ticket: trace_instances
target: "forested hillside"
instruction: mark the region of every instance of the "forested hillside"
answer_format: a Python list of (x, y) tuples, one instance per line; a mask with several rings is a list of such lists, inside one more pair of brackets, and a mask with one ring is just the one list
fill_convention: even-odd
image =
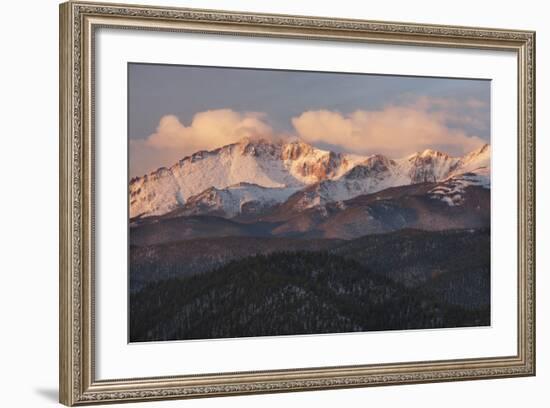
[(490, 305), (490, 229), (477, 229), (438, 231), (405, 230), (384, 234), (375, 234), (362, 237), (337, 246), (332, 252), (346, 258), (353, 259), (364, 265), (368, 266), (371, 271), (411, 288), (416, 288), (425, 293), (429, 293), (447, 303), (459, 305), (466, 308), (474, 308)]
[(162, 340), (239, 337), (385, 330), (433, 328), (489, 325), (489, 307), (465, 308), (449, 305), (425, 291), (407, 287), (373, 272), (357, 261), (324, 251), (316, 252), (283, 252), (253, 256), (230, 262), (224, 266), (213, 271), (184, 278), (163, 280), (149, 285), (140, 291), (131, 295), (130, 338), (132, 342)]

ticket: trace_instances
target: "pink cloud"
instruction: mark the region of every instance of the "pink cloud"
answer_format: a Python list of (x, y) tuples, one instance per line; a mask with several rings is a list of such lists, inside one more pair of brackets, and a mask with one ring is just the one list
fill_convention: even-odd
[(360, 110), (347, 114), (324, 110), (308, 111), (292, 119), (298, 137), (309, 143), (322, 143), (340, 147), (345, 150), (365, 154), (381, 153), (396, 158), (429, 148), (438, 148), (452, 154), (463, 154), (482, 146), (485, 142), (480, 137), (468, 134), (462, 130), (448, 127), (446, 123), (448, 118), (444, 111), (440, 112), (428, 112), (423, 101), (419, 101), (418, 105), (398, 106), (389, 106), (381, 110), (371, 111)]
[(144, 174), (162, 166), (170, 165), (174, 162), (199, 150), (209, 150), (238, 141), (244, 137), (257, 137), (270, 138), (275, 137), (272, 128), (266, 123), (264, 114), (255, 112), (238, 113), (229, 109), (220, 109), (197, 113), (193, 118), (192, 122), (187, 126), (180, 121), (175, 115), (166, 115), (160, 119), (156, 132), (152, 134), (145, 140), (139, 140), (131, 139), (130, 144), (130, 174), (135, 175)]
[(331, 145), (339, 150), (362, 154), (380, 153), (396, 158), (427, 149), (438, 149), (454, 155), (461, 155), (478, 148), (486, 142), (478, 136), (467, 133), (463, 128), (481, 126), (479, 117), (459, 113), (464, 106), (472, 108), (487, 108), (481, 101), (470, 99), (463, 101), (451, 99), (421, 97), (404, 101), (401, 106), (391, 105), (379, 110), (358, 110), (347, 114), (326, 110), (313, 110), (304, 112), (291, 119), (295, 132), (290, 135), (275, 132), (269, 124), (266, 113), (252, 112), (239, 113), (229, 109), (213, 110), (197, 113), (188, 126), (173, 115), (162, 116), (155, 132), (143, 140), (130, 139), (130, 175), (135, 176), (144, 174), (163, 166), (169, 166), (184, 157), (201, 150), (210, 150), (238, 141), (244, 137), (273, 139), (296, 137), (314, 145)]

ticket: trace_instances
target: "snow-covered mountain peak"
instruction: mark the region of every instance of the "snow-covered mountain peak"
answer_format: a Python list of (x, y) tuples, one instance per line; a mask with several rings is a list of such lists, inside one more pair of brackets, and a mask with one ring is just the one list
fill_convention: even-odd
[(436, 150), (430, 149), (426, 149), (421, 153), (417, 155), (423, 158), (447, 158), (450, 156), (445, 153)]
[(471, 152), (464, 156), (463, 159), (464, 162), (475, 160), (489, 160), (490, 158), (490, 145), (488, 144), (484, 144), (483, 146), (478, 149)]
[(306, 185), (312, 184), (320, 181), (339, 177), (365, 158), (319, 149), (301, 141), (292, 141), (283, 145), (281, 158), (291, 174)]
[(296, 160), (301, 157), (310, 155), (314, 155), (318, 157), (324, 156), (330, 152), (321, 150), (301, 141), (297, 140), (296, 141), (292, 141), (285, 144), (282, 151), (282, 160)]
[(351, 180), (359, 180), (367, 178), (380, 178), (385, 173), (392, 172), (396, 166), (396, 162), (382, 155), (374, 155), (367, 158), (367, 159), (353, 167), (342, 176), (342, 179)]
[(222, 189), (243, 182), (269, 188), (302, 188), (307, 185), (338, 175), (346, 171), (354, 164), (354, 160), (345, 160), (344, 156), (328, 151), (321, 150), (302, 142), (284, 142), (280, 140), (273, 141), (263, 138), (243, 138), (237, 142), (209, 151), (200, 151), (184, 158), (169, 168), (162, 168), (145, 176), (133, 179), (130, 183), (130, 217), (164, 214), (186, 203), (189, 198), (211, 188)]
[(192, 212), (191, 207), (195, 203), (197, 212), (201, 209), (233, 215), (251, 208), (261, 208), (284, 201), (291, 195), (307, 188), (308, 193), (300, 202), (304, 208), (332, 201), (339, 201), (397, 186), (418, 183), (442, 181), (466, 173), (482, 174), (490, 183), (490, 146), (486, 145), (458, 159), (430, 148), (402, 159), (391, 159), (383, 155), (377, 154), (367, 157), (319, 149), (300, 140), (271, 140), (259, 137), (246, 137), (237, 142), (209, 151), (200, 151), (182, 159), (168, 168), (162, 167), (145, 176), (134, 178), (130, 181), (130, 217), (160, 215), (182, 207)]
[(490, 150), (490, 145), (486, 144), (481, 147), (467, 154), (458, 160), (456, 167), (451, 173), (450, 175), (454, 175), (469, 172), (482, 173), (486, 174), (490, 169), (491, 165)]
[(488, 153), (490, 150), (490, 144), (486, 143), (484, 145), (479, 148), (480, 149), (475, 150), (471, 153), (469, 154), (476, 154), (476, 155)]
[(365, 160), (364, 164), (374, 169), (378, 168), (381, 170), (389, 169), (394, 166), (396, 165), (396, 161), (387, 157), (383, 155), (377, 154), (376, 154), (369, 157)]
[(264, 155), (275, 156), (279, 156), (281, 151), (282, 143), (279, 139), (274, 141), (259, 137), (245, 137), (237, 142), (235, 145), (238, 146), (240, 153), (244, 155), (260, 156)]
[(460, 159), (454, 158), (444, 153), (430, 149), (427, 149), (421, 153), (418, 153), (407, 158), (408, 163), (405, 165), (409, 167), (408, 174), (412, 183), (434, 182), (447, 176)]

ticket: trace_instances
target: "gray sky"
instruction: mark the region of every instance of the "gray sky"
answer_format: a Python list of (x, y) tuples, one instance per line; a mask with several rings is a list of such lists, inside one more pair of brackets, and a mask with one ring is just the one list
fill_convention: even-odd
[[(325, 123), (319, 116), (310, 116), (301, 121), (293, 121), (305, 112), (327, 111), (337, 113), (350, 122), (356, 133), (361, 131), (364, 122), (350, 116), (354, 112), (378, 112), (378, 116), (368, 116), (369, 123), (386, 120), (398, 121), (407, 115), (402, 111), (393, 111), (393, 115), (383, 114), (388, 107), (405, 107), (417, 109), (426, 115), (430, 115), (450, 132), (454, 131), (489, 142), (490, 134), (490, 80), (480, 80), (337, 73), (204, 67), (131, 63), (128, 68), (129, 134), (131, 141), (146, 143), (153, 134), (161, 132), (159, 126), (161, 118), (172, 115), (185, 127), (190, 127), (196, 114), (203, 112), (219, 110), (230, 110), (238, 113), (263, 112), (262, 121), (278, 133), (292, 133), (308, 140), (307, 131), (323, 133), (333, 122), (326, 125), (318, 132), (305, 119), (317, 120), (318, 124)], [(320, 147), (329, 147), (335, 150), (369, 153), (369, 130), (365, 130), (365, 149), (352, 145), (340, 145), (335, 136), (317, 139), (311, 137), (308, 141)], [(160, 164), (146, 157), (147, 153), (140, 149), (131, 159), (131, 168), (138, 174)], [(438, 145), (457, 154), (461, 153), (460, 148), (449, 142), (449, 136)], [(159, 147), (167, 148), (168, 144), (155, 143), (156, 151), (149, 154), (157, 155), (160, 162)], [(417, 133), (411, 132), (411, 137), (419, 137), (426, 132), (421, 126)], [(393, 149), (385, 152), (398, 154), (402, 151)], [(190, 149), (197, 144), (187, 143)], [(151, 163), (142, 166), (138, 161)], [(170, 161), (173, 156), (169, 155), (164, 158)], [(181, 138), (191, 137), (189, 132)], [(415, 123), (425, 120), (416, 118)], [(182, 148), (180, 153), (189, 153)]]

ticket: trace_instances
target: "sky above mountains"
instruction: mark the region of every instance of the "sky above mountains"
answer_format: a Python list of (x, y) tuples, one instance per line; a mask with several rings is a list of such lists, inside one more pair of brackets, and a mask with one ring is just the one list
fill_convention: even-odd
[(365, 155), (377, 153), (396, 158), (429, 148), (441, 150), (453, 155), (461, 155), (490, 142), (490, 81), (482, 80), (393, 76), (357, 74), (183, 66), (133, 63), (129, 65), (128, 121), (130, 146), (130, 177), (139, 176), (162, 166), (168, 166), (180, 159), (199, 150), (209, 150), (234, 142), (244, 137), (260, 137), (273, 140), (298, 138), (319, 148)]

